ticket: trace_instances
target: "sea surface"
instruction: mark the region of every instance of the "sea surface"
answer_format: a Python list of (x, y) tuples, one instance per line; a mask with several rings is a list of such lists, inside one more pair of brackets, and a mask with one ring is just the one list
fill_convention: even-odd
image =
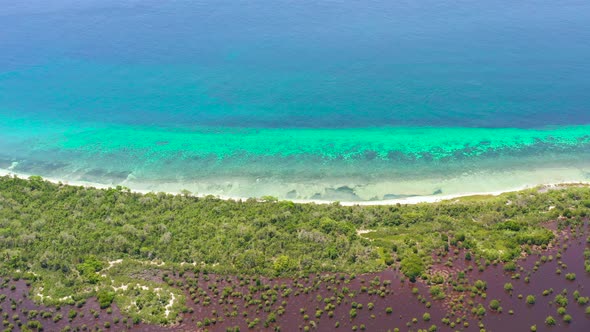
[(259, 197), (268, 195), (295, 200), (366, 201), (498, 191), (545, 183), (590, 181), (590, 1), (509, 0), (469, 1), (308, 0), (193, 1), (111, 0), (0, 0), (0, 168), (16, 173), (33, 174), (69, 181), (83, 181), (148, 190), (222, 195), (228, 197)]

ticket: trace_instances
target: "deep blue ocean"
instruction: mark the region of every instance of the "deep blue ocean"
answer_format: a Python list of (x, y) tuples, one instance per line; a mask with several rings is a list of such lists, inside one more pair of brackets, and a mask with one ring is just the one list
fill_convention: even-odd
[(185, 187), (197, 192), (236, 196), (274, 195), (285, 198), (362, 200), (446, 193), (486, 191), (558, 181), (586, 181), (590, 168), (590, 1), (536, 1), (389, 1), (381, 0), (287, 1), (279, 0), (225, 1), (0, 0), (0, 168), (22, 173), (111, 184), (123, 184), (134, 188), (173, 191)]

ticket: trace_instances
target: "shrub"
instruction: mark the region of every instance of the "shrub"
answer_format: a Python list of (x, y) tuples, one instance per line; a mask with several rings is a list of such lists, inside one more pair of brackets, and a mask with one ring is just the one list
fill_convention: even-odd
[(478, 308), (476, 310), (475, 308), (475, 313), (479, 316), (481, 317), (485, 315), (486, 313), (486, 309), (480, 304)]
[(549, 326), (552, 326), (556, 324), (556, 320), (551, 316), (548, 316), (545, 320), (545, 324)]
[(404, 275), (410, 279), (413, 283), (419, 275), (420, 276), (424, 271), (426, 266), (422, 258), (415, 254), (410, 254), (401, 260), (400, 265), (401, 270)]
[(568, 305), (568, 301), (567, 297), (561, 294), (557, 294), (554, 300), (554, 302), (557, 304), (563, 307), (565, 307)]
[(27, 326), (32, 329), (35, 329), (42, 330), (43, 328), (42, 324), (38, 321), (36, 320), (32, 320), (28, 322), (27, 321)]
[(487, 284), (486, 282), (481, 280), (477, 280), (474, 284), (474, 285), (478, 290), (482, 290), (482, 291), (487, 289)]
[(530, 305), (531, 305), (535, 304), (536, 300), (535, 296), (533, 295), (528, 295), (526, 298), (526, 303)]
[(494, 299), (490, 302), (489, 306), (491, 310), (496, 311), (500, 308), (500, 303), (499, 301)]
[(504, 266), (504, 270), (507, 271), (516, 271), (517, 267), (515, 263), (511, 261), (512, 262), (507, 262)]
[(100, 290), (97, 294), (97, 298), (101, 309), (104, 309), (110, 306), (115, 296), (114, 292), (103, 289), (104, 290)]
[(442, 287), (438, 285), (434, 285), (436, 286), (432, 286), (429, 291), (430, 295), (435, 299), (440, 300), (440, 299), (444, 299), (446, 296)]

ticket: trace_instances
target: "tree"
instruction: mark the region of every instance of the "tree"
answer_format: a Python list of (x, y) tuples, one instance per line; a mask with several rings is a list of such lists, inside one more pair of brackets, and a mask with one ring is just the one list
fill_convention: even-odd
[(101, 310), (110, 306), (115, 296), (115, 292), (109, 291), (102, 289), (97, 293), (97, 297)]
[(276, 273), (277, 274), (279, 275), (286, 272), (294, 270), (296, 267), (296, 262), (292, 260), (289, 256), (285, 255), (280, 255), (275, 261), (273, 266)]
[(425, 265), (423, 259), (419, 256), (415, 254), (410, 254), (402, 260), (400, 264), (401, 270), (403, 274), (411, 280), (409, 281), (415, 282), (416, 278), (423, 273), (425, 269)]

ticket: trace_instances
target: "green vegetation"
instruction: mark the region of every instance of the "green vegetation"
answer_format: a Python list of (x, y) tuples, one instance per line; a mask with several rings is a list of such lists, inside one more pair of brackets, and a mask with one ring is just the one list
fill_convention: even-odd
[(554, 303), (562, 307), (566, 307), (568, 304), (568, 300), (566, 296), (562, 294), (558, 294), (554, 299)]
[(481, 280), (477, 280), (474, 284), (475, 288), (481, 291), (485, 291), (487, 288), (487, 283), (485, 281)]
[(431, 286), (429, 290), (430, 295), (435, 299), (440, 300), (445, 298), (446, 296), (443, 289), (444, 288), (439, 285), (433, 285), (435, 286)]
[(494, 311), (498, 311), (498, 310), (500, 307), (500, 303), (499, 301), (494, 299), (494, 300), (491, 301), (489, 305), (490, 309)]
[(532, 305), (536, 303), (536, 299), (534, 295), (528, 295), (526, 298), (526, 303), (530, 305)]
[(422, 258), (416, 254), (408, 254), (405, 258), (401, 260), (401, 270), (411, 281), (415, 281), (415, 279), (423, 273), (425, 269), (425, 264)]
[[(114, 303), (131, 319), (161, 324), (176, 322), (186, 300), (183, 294), (166, 275), (172, 271), (190, 270), (223, 275), (281, 277), (304, 275), (320, 272), (362, 273), (380, 271), (390, 264), (399, 264), (401, 271), (411, 280), (428, 277), (427, 272), (432, 263), (432, 253), (448, 249), (450, 245), (466, 250), (473, 261), (504, 261), (506, 271), (515, 271), (518, 267), (511, 262), (532, 246), (546, 246), (554, 239), (554, 233), (543, 226), (544, 222), (562, 216), (574, 217), (586, 215), (587, 207), (582, 203), (590, 201), (590, 188), (582, 187), (543, 191), (535, 189), (501, 195), (463, 199), (431, 204), (380, 206), (341, 206), (337, 204), (296, 204), (267, 197), (262, 200), (235, 201), (159, 193), (138, 194), (121, 187), (103, 190), (55, 184), (34, 176), (27, 180), (4, 176), (0, 182), (0, 275), (25, 279), (32, 284), (32, 299), (47, 305), (75, 304), (95, 296), (103, 309)], [(432, 286), (429, 293), (437, 300), (445, 297), (443, 287)], [(487, 287), (484, 281), (477, 281), (474, 285), (483, 298)], [(359, 230), (373, 230), (367, 234)]]
[(101, 310), (110, 306), (115, 296), (115, 292), (114, 291), (100, 290), (97, 294), (97, 297)]

